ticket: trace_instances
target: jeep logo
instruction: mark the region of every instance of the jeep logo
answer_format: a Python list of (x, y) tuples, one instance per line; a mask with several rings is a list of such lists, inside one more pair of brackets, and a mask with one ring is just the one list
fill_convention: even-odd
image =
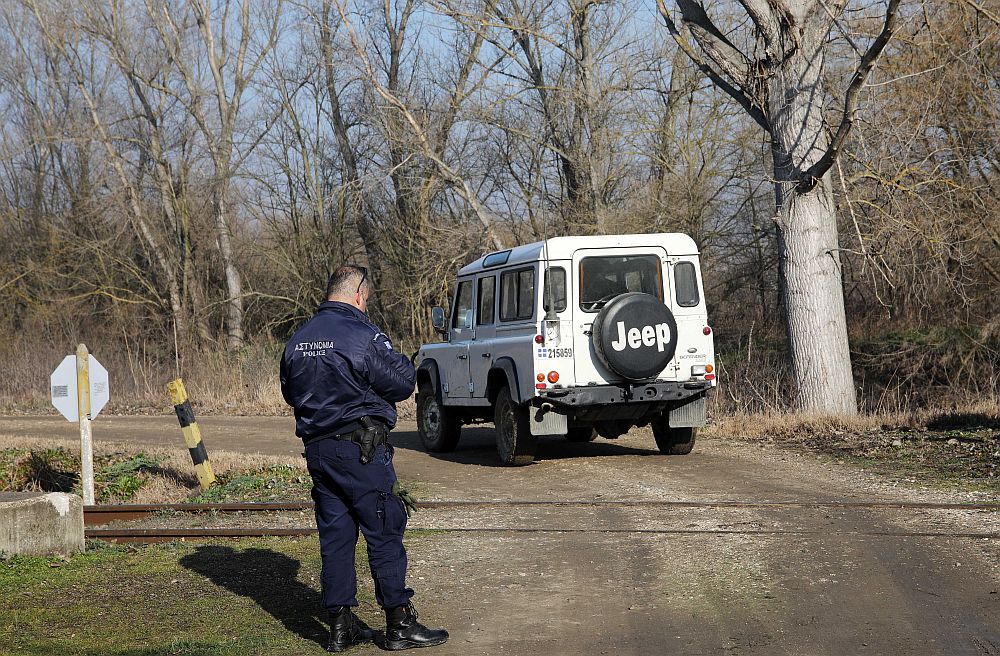
[(643, 346), (656, 346), (661, 353), (670, 340), (670, 329), (668, 323), (659, 323), (654, 326), (648, 325), (641, 328), (631, 328), (626, 332), (624, 321), (619, 321), (617, 325), (618, 329), (618, 339), (610, 343), (614, 351), (623, 351), (627, 346), (632, 349), (637, 349)]

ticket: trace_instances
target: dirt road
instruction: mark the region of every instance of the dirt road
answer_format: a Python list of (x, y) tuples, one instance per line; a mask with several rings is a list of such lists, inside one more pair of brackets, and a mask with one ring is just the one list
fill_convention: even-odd
[[(809, 506), (824, 501), (968, 501), (960, 495), (899, 486), (861, 470), (820, 460), (813, 456), (723, 439), (702, 439), (691, 456), (667, 458), (657, 455), (650, 436), (638, 430), (616, 441), (573, 444), (554, 439), (542, 442), (535, 465), (514, 469), (494, 467), (491, 429), (467, 429), (456, 453), (441, 456), (424, 453), (410, 423), (393, 434), (399, 475), (417, 482), (422, 498), (483, 500), (696, 501), (796, 502), (800, 505), (732, 507), (609, 504), (556, 506), (518, 505), (422, 510), (411, 521), (411, 527), (443, 530), (410, 538), (411, 580), (423, 619), (449, 627), (453, 639), (434, 654), (758, 654), (762, 655), (929, 654), (1000, 656), (1000, 539), (1000, 516), (1000, 512)], [(301, 451), (290, 434), (291, 418), (208, 418), (200, 419), (208, 448), (287, 455)], [(95, 439), (179, 447), (180, 437), (173, 417), (110, 417), (95, 423)], [(73, 438), (74, 426), (54, 418), (0, 418), (0, 435)]]

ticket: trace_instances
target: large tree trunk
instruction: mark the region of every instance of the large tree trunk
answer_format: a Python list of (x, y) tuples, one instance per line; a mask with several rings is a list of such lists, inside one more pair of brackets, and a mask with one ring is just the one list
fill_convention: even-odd
[(835, 206), (829, 176), (812, 186), (801, 185), (803, 173), (823, 155), (829, 143), (822, 117), (821, 73), (823, 68), (824, 26), (813, 25), (801, 34), (801, 50), (785, 62), (771, 79), (768, 88), (768, 102), (772, 124), (772, 147), (777, 211), (779, 266), (792, 365), (798, 391), (797, 403), (803, 410), (854, 415), (857, 409), (847, 333)]

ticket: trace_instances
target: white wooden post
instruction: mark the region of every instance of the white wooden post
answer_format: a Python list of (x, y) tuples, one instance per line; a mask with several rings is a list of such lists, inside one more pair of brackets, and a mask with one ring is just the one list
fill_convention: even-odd
[(90, 391), (89, 354), (86, 345), (82, 343), (78, 345), (76, 353), (78, 408), (81, 445), (82, 484), (84, 505), (94, 505), (95, 501), (94, 486), (93, 453), (91, 422), (91, 402)]

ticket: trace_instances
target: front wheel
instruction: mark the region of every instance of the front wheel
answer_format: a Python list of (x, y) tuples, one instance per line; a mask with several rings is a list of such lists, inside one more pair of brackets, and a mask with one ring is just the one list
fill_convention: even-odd
[(650, 422), (655, 441), (660, 452), (669, 455), (687, 455), (692, 451), (696, 439), (697, 429), (692, 427), (670, 427), (665, 417)]
[(504, 387), (498, 394), (495, 406), (495, 419), (497, 450), (501, 463), (506, 466), (520, 466), (529, 464), (533, 461), (537, 445), (537, 437), (530, 433), (530, 420), (527, 409), (516, 404), (512, 399), (508, 388)]
[(425, 382), (420, 385), (418, 392), (417, 408), (418, 432), (422, 442), (426, 449), (431, 452), (449, 452), (454, 450), (459, 440), (461, 432), (461, 421), (453, 412), (444, 407), (438, 399), (430, 383)]

